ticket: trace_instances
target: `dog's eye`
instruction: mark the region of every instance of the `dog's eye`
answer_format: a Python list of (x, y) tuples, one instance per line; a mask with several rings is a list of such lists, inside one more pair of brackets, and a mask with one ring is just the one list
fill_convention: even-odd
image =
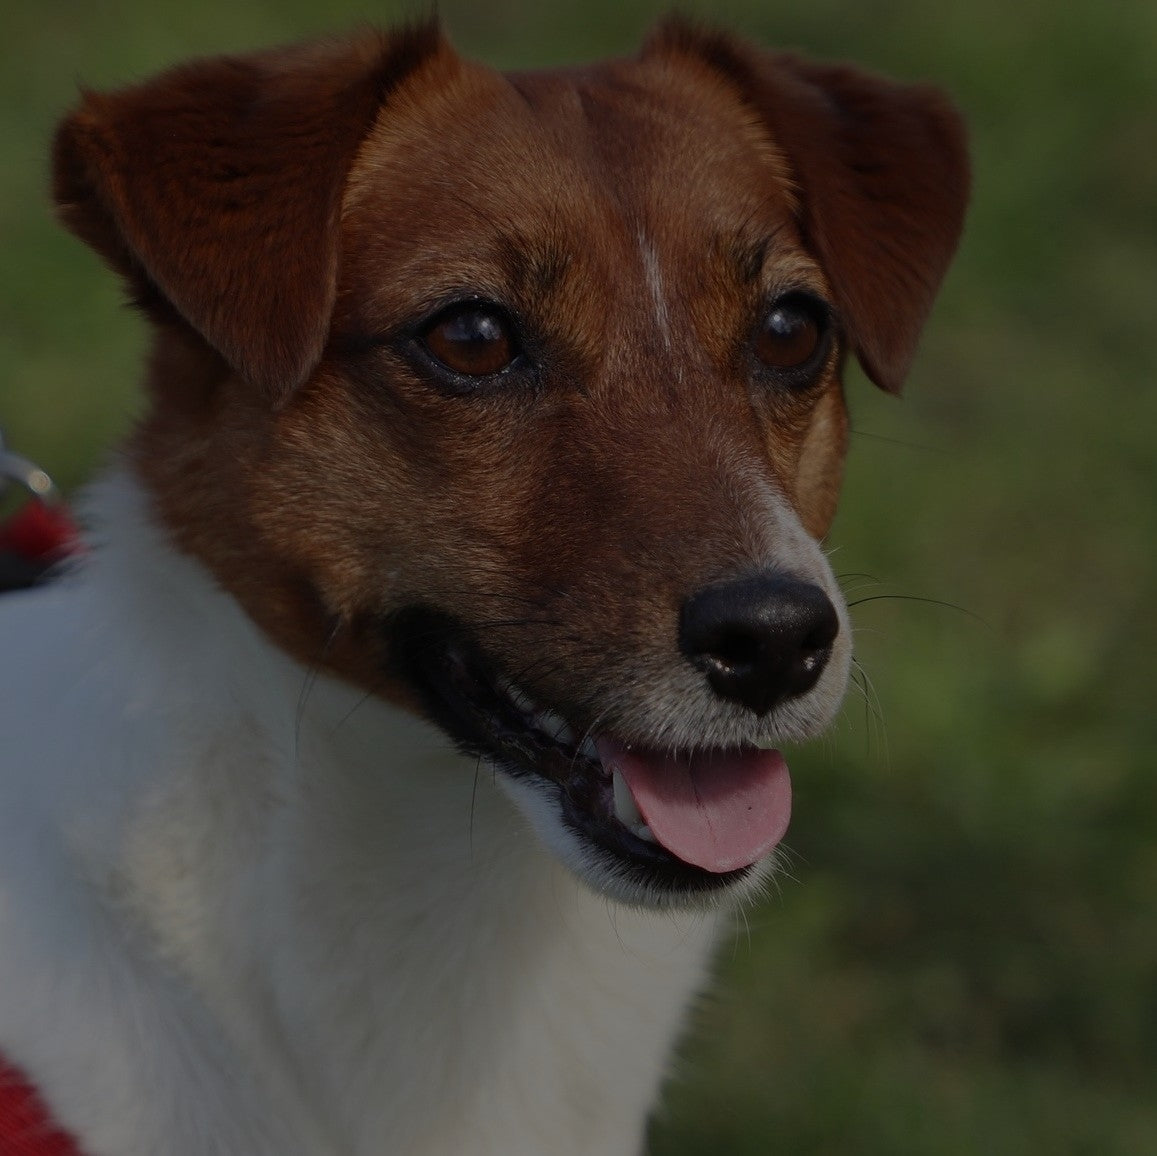
[(803, 368), (817, 355), (824, 340), (826, 319), (822, 304), (803, 294), (788, 294), (775, 301), (765, 316), (756, 334), (755, 353), (763, 365), (775, 370), (791, 370)]
[(506, 317), (497, 307), (479, 303), (469, 303), (452, 306), (438, 314), (422, 333), (420, 340), (429, 354), (452, 372), (471, 377), (485, 377), (501, 372), (515, 360), (518, 351)]

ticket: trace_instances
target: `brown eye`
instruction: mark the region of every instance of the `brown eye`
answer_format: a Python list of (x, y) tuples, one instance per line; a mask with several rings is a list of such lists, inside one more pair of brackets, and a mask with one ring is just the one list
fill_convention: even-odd
[(821, 307), (806, 297), (789, 296), (776, 301), (765, 317), (757, 334), (755, 346), (757, 356), (764, 365), (774, 369), (799, 369), (806, 365), (816, 354), (820, 347), (824, 334), (824, 319)]
[(501, 311), (491, 306), (467, 304), (455, 306), (442, 312), (422, 335), (421, 340), (427, 351), (445, 367), (456, 373), (473, 377), (491, 376), (508, 367), (515, 359), (517, 351), (508, 323)]

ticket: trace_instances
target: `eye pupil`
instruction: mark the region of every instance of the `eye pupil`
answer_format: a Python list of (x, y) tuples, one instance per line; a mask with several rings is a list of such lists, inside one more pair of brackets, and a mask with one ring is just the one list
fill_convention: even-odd
[(793, 316), (782, 309), (776, 309), (769, 318), (769, 329), (776, 339), (789, 340), (797, 335), (801, 327), (801, 319), (797, 316)]
[(488, 376), (502, 371), (514, 360), (516, 353), (514, 342), (505, 319), (497, 310), (483, 306), (468, 305), (453, 307), (438, 316), (424, 334), (421, 340), (429, 353), (451, 371), (468, 376)]
[(771, 368), (788, 369), (798, 368), (809, 362), (819, 349), (823, 335), (821, 321), (818, 310), (802, 302), (782, 301), (777, 303), (766, 316), (756, 339), (756, 353), (762, 363)]

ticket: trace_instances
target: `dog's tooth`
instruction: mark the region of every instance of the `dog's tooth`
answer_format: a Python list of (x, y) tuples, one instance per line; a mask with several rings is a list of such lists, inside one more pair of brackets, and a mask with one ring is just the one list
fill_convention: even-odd
[(525, 714), (532, 715), (537, 713), (538, 707), (529, 696), (515, 684), (506, 679), (501, 682), (501, 688), (516, 708)]
[(591, 736), (586, 736), (578, 749), (579, 755), (596, 763), (601, 763), (601, 758), (594, 740)]
[(651, 829), (646, 823), (641, 823), (631, 828), (632, 833), (638, 838), (647, 842), (654, 843), (658, 842)]
[(535, 722), (536, 727), (552, 737), (561, 744), (571, 745), (577, 740), (573, 730), (564, 718), (552, 710), (543, 710), (536, 715)]
[(616, 769), (612, 773), (614, 808), (615, 818), (630, 830), (643, 823), (643, 819), (628, 788), (620, 772)]

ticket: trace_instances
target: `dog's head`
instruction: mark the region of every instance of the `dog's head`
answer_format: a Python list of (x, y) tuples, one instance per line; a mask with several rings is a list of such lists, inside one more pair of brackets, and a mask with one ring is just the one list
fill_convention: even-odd
[(791, 786), (774, 743), (811, 737), (832, 720), (846, 685), (852, 643), (841, 596), (819, 545), (833, 518), (848, 427), (839, 374), (850, 352), (879, 386), (897, 391), (960, 230), (968, 179), (961, 124), (936, 92), (760, 50), (671, 23), (634, 59), (557, 72), (502, 75), (458, 58), (432, 26), (255, 56), (197, 62), (125, 92), (89, 96), (61, 129), (55, 152), (56, 195), (66, 223), (123, 274), (156, 327), (148, 412), (131, 445), (135, 463), (177, 545), (204, 561), (275, 641), (294, 655), (427, 715), (465, 749), (488, 758), (546, 841), (592, 884), (626, 899), (656, 902), (738, 888), (754, 877), (787, 825)]

